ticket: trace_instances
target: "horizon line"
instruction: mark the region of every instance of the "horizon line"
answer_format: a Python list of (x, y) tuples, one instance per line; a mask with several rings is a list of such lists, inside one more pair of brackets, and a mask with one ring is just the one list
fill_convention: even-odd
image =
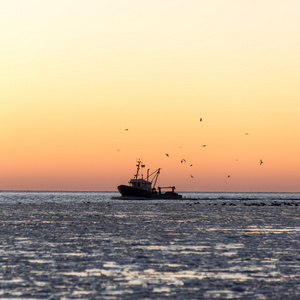
[[(119, 192), (115, 190), (0, 190), (0, 194), (2, 192), (23, 192), (52, 193), (102, 193), (106, 192), (111, 193), (115, 192)], [(178, 191), (178, 193), (300, 193), (300, 191)]]

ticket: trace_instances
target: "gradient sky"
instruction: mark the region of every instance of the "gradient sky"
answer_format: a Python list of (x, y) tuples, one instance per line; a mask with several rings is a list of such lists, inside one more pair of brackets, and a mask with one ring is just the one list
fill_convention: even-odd
[[(210, 0), (150, 0), (106, 0), (58, 0), (47, 1), (33, 0), (12, 0), (0, 2), (1, 53), (0, 58), (0, 139), (0, 190), (116, 190), (117, 185), (126, 184), (135, 172), (136, 159), (140, 158), (152, 170), (162, 167), (159, 185), (175, 185), (178, 191), (300, 191), (300, 2), (281, 0)], [(188, 163), (179, 163), (183, 157)]]

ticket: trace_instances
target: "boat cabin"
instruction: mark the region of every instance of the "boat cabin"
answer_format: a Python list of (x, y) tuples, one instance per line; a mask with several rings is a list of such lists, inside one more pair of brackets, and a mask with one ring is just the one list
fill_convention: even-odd
[(141, 189), (148, 191), (152, 192), (151, 191), (151, 182), (149, 181), (147, 181), (143, 179), (131, 179), (129, 183), (131, 187)]

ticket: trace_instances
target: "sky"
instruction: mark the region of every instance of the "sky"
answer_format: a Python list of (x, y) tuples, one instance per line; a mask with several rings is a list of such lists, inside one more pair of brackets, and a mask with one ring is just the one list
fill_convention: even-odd
[(0, 190), (99, 191), (116, 191), (119, 184), (126, 184), (135, 173), (138, 158), (152, 171), (161, 168), (158, 184), (162, 186), (175, 185), (177, 191), (289, 192), (300, 192), (300, 17), (300, 2), (281, 0), (213, 0), (209, 1), (195, 0), (86, 0), (54, 0), (50, 1), (28, 0), (0, 1), (1, 54), (0, 59)]

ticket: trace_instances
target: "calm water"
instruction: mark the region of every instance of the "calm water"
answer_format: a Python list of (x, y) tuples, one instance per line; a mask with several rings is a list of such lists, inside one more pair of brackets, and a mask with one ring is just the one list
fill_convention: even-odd
[(300, 193), (182, 193), (184, 197), (195, 200), (154, 200), (148, 201), (126, 200), (114, 200), (110, 198), (118, 196), (118, 192), (0, 192), (0, 299), (260, 299), (300, 299)]

